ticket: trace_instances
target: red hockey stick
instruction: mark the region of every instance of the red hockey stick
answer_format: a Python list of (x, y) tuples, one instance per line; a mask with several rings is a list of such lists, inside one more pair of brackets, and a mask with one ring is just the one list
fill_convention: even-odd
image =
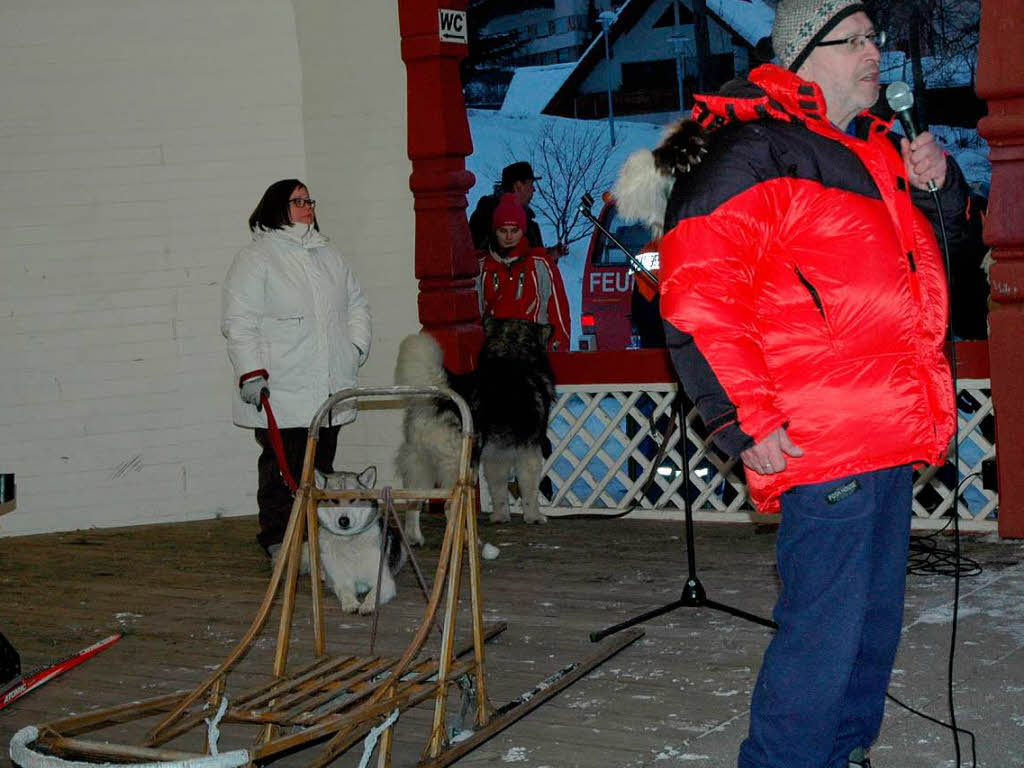
[(25, 674), (15, 680), (0, 690), (0, 709), (4, 708), (21, 697), (113, 645), (123, 636), (119, 632), (51, 665)]

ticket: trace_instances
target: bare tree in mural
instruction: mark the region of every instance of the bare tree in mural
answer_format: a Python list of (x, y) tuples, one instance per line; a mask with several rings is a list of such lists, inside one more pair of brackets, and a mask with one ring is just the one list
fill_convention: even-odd
[(506, 146), (507, 163), (526, 159), (540, 178), (530, 207), (554, 230), (556, 242), (567, 245), (590, 236), (592, 226), (581, 215), (578, 209), (580, 199), (586, 192), (599, 197), (614, 182), (615, 170), (609, 166), (612, 148), (607, 142), (607, 131), (602, 124), (579, 121), (560, 121), (551, 119), (543, 121), (538, 132), (529, 144), (520, 144), (518, 148), (510, 144)]
[[(880, 30), (885, 30), (889, 40), (887, 51), (899, 50), (905, 54), (907, 71), (892, 70), (883, 72), (883, 79), (903, 78), (912, 81), (915, 98), (915, 113), (920, 125), (926, 125), (924, 120), (926, 101), (925, 75), (934, 82), (941, 83), (955, 78), (963, 72), (970, 72), (969, 81), (973, 84), (976, 73), (977, 48), (979, 37), (981, 0), (866, 0), (868, 12)], [(777, 6), (777, 0), (763, 0), (771, 7)]]
[(868, 5), (878, 26), (886, 31), (891, 42), (889, 47), (904, 51), (910, 70), (906, 73), (894, 73), (898, 76), (911, 77), (914, 85), (915, 107), (919, 121), (924, 119), (926, 105), (925, 82), (927, 65), (929, 77), (940, 83), (964, 71), (970, 72), (970, 83), (974, 82), (980, 19), (980, 0), (874, 0)]

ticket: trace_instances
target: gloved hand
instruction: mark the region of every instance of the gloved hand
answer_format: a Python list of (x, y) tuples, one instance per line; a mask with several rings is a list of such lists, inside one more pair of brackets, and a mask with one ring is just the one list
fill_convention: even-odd
[(660, 173), (666, 176), (679, 175), (689, 172), (693, 166), (699, 164), (708, 153), (708, 142), (706, 134), (697, 121), (685, 119), (678, 122), (671, 130), (669, 134), (653, 152), (655, 164)]
[(267, 379), (261, 376), (246, 380), (241, 386), (240, 391), (240, 397), (244, 402), (260, 407), (260, 393), (265, 388), (269, 389)]
[(556, 262), (568, 253), (568, 246), (563, 243), (557, 243), (556, 245), (548, 247), (546, 251), (549, 257)]

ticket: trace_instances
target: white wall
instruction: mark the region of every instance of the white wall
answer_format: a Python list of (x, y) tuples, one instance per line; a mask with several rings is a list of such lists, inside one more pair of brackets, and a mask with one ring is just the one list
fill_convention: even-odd
[[(301, 103), (303, 90), (294, 5), (286, 0), (33, 0), (0, 9), (0, 166), (4, 178), (0, 200), (0, 471), (17, 473), (18, 510), (0, 519), (0, 535), (189, 519), (255, 512), (255, 445), (250, 435), (230, 424), (231, 375), (219, 330), (220, 283), (235, 252), (247, 239), (246, 219), (266, 185), (281, 177), (308, 175)], [(396, 229), (372, 241), (370, 220), (357, 227), (325, 205), (326, 230), (345, 240), (372, 242), (353, 253), (385, 328), (388, 314), (381, 297), (387, 279), (371, 274), (372, 247), (412, 263), (403, 234), (410, 216), (378, 178), (366, 191), (389, 203)], [(332, 196), (323, 140), (316, 138), (312, 182), (319, 198)], [(394, 16), (393, 3), (363, 2), (364, 17)], [(388, 344), (379, 342), (370, 370), (384, 371)], [(397, 50), (397, 24), (392, 18), (382, 47)], [(404, 126), (385, 125), (376, 135), (389, 142)], [(348, 154), (361, 155), (362, 132), (347, 145)], [(349, 219), (366, 213), (347, 200)], [(404, 138), (392, 151), (404, 158)]]
[[(373, 343), (368, 361), (361, 370), (360, 383), (365, 386), (392, 385), (395, 359), (400, 339), (420, 329), (417, 311), (417, 282), (414, 275), (414, 233), (413, 200), (409, 185), (411, 163), (407, 156), (406, 71), (401, 59), (397, 1), (295, 0), (296, 20), (303, 75), (303, 105), (309, 185), (318, 203), (318, 222), (353, 266), (368, 297), (373, 315)], [(379, 485), (393, 481), (393, 460), (400, 435), (401, 411), (377, 411), (362, 413), (356, 423), (341, 429), (335, 468), (360, 469), (371, 463), (378, 467)]]

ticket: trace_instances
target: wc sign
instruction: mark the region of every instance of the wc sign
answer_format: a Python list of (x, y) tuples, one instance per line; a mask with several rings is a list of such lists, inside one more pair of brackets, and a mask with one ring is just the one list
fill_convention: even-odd
[(439, 8), (439, 33), (441, 42), (468, 44), (468, 32), (466, 20), (467, 15), (465, 11), (452, 10)]

